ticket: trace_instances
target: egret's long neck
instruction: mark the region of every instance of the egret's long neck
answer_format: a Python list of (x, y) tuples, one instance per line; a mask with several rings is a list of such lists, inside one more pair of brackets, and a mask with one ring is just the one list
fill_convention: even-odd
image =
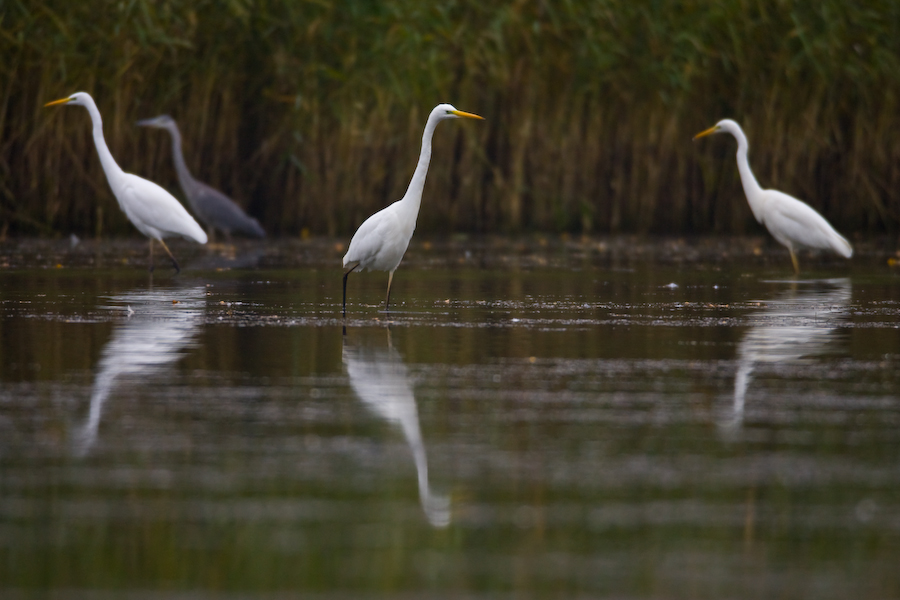
[(749, 145), (746, 137), (742, 130), (732, 132), (738, 143), (738, 148), (736, 156), (738, 168), (743, 188), (749, 204), (754, 216), (758, 222), (762, 222), (762, 202), (761, 195), (762, 189), (758, 183), (750, 167), (748, 159), (748, 153)]
[(411, 216), (413, 226), (420, 207), (423, 191), (432, 153), (432, 139), (434, 131), (439, 119), (430, 116), (426, 124), (422, 139), (422, 145), (418, 162), (406, 193), (401, 201), (405, 207), (404, 214)]
[(113, 181), (120, 179), (125, 174), (114, 159), (106, 143), (103, 131), (102, 119), (99, 111), (92, 98), (90, 101), (85, 102), (85, 106), (91, 118), (93, 126), (93, 136), (97, 152), (103, 169), (112, 188)]
[(182, 188), (189, 197), (188, 191), (193, 185), (195, 180), (191, 175), (187, 167), (183, 156), (182, 145), (182, 139), (177, 125), (173, 122), (165, 127), (171, 136), (173, 160), (178, 178)]

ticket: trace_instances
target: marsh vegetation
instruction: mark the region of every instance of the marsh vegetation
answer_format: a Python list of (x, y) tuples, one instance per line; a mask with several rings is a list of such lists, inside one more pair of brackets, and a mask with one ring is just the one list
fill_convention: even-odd
[(186, 158), (197, 176), (229, 193), (275, 234), (347, 234), (371, 212), (402, 196), (418, 152), (421, 129), (430, 108), (445, 100), (488, 117), (485, 126), (440, 130), (419, 230), (717, 233), (758, 231), (741, 193), (731, 145), (726, 139), (695, 148), (690, 136), (725, 116), (738, 119), (749, 132), (751, 161), (761, 182), (802, 197), (848, 233), (895, 231), (900, 220), (900, 106), (900, 5), (893, 2), (660, 2), (485, 3), (469, 0), (425, 4), (411, 0), (270, 3), (258, 1), (180, 3), (143, 0), (64, 2), (3, 2), (0, 36), (0, 219), (3, 229), (27, 234), (128, 232), (103, 178), (83, 113), (43, 111), (42, 103), (81, 89), (93, 93), (103, 114), (109, 144), (122, 167), (176, 189), (166, 136), (134, 127), (134, 121), (167, 111), (183, 124)]

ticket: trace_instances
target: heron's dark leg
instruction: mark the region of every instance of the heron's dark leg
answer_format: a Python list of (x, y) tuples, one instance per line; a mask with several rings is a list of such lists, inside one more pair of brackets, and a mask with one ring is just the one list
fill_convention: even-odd
[(149, 238), (149, 265), (148, 269), (150, 273), (153, 273), (155, 267), (154, 262), (154, 253), (153, 238)]
[(164, 241), (161, 238), (159, 241), (168, 254), (176, 270), (176, 274), (180, 273), (180, 267), (174, 256), (168, 248)]
[(390, 271), (389, 274), (389, 280), (388, 280), (386, 297), (385, 306), (385, 312), (388, 312), (390, 297), (391, 287), (394, 271)]
[(799, 275), (800, 273), (800, 269), (798, 259), (797, 259), (794, 251), (793, 248), (789, 248), (790, 253), (794, 269), (795, 275)]
[(350, 265), (348, 269), (344, 272), (343, 277), (343, 291), (342, 308), (342, 312), (343, 316), (346, 316), (346, 295), (347, 279), (349, 274), (359, 266), (359, 262), (355, 262)]

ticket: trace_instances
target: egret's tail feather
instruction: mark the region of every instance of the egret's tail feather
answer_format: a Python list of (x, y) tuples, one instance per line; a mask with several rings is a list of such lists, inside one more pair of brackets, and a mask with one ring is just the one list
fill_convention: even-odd
[(196, 228), (192, 227), (191, 230), (182, 234), (185, 239), (192, 240), (200, 244), (206, 244), (208, 240), (208, 237), (206, 233), (200, 226), (195, 224)]
[(842, 256), (846, 258), (851, 258), (853, 254), (853, 249), (850, 243), (846, 239), (839, 235), (838, 236), (833, 245), (835, 251)]

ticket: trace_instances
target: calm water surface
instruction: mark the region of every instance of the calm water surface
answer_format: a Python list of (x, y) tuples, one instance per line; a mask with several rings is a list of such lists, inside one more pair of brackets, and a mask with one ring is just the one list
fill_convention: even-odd
[(598, 246), (577, 252), (563, 246), (515, 249), (415, 246), (395, 278), (392, 313), (380, 313), (386, 274), (350, 275), (348, 319), (340, 320), (340, 249), (324, 242), (310, 247), (197, 251), (180, 277), (161, 269), (150, 280), (137, 250), (119, 261), (117, 247), (94, 247), (82, 255), (7, 253), (0, 283), (0, 592), (2, 598), (590, 598), (900, 598), (900, 274), (878, 261), (808, 263), (809, 271), (794, 280), (788, 258), (725, 257), (710, 264), (688, 247), (685, 260), (619, 262)]

